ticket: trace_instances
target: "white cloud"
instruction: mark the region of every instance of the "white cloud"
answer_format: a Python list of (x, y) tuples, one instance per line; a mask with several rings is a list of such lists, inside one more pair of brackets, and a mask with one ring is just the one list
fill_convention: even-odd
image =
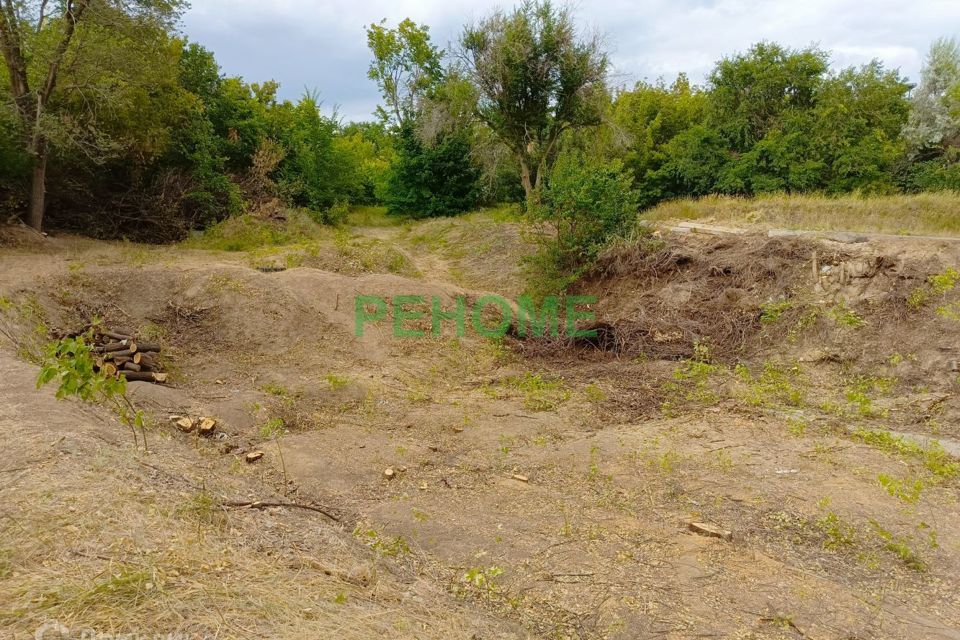
[[(686, 71), (694, 81), (701, 82), (718, 58), (744, 49), (758, 40), (772, 40), (795, 48), (816, 44), (832, 52), (832, 62), (838, 66), (861, 64), (875, 58), (915, 79), (931, 40), (949, 34), (951, 25), (960, 25), (960, 3), (953, 0), (915, 0), (906, 6), (901, 0), (579, 0), (574, 9), (583, 26), (605, 32), (618, 85)], [(430, 25), (436, 44), (446, 45), (454, 40), (463, 24), (478, 18), (496, 6), (512, 6), (510, 2), (479, 0), (196, 0), (185, 18), (184, 31), (194, 40), (211, 48), (228, 74), (239, 74), (252, 81), (272, 78), (281, 82), (284, 97), (296, 97), (305, 88), (318, 89), (327, 105), (340, 104), (341, 114), (350, 119), (368, 118), (378, 100), (377, 88), (365, 77), (368, 60), (363, 26), (385, 18), (394, 23), (405, 17)]]

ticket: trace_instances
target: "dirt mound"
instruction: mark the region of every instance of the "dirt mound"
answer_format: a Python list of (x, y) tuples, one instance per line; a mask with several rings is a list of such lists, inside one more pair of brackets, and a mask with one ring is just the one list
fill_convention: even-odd
[(21, 223), (13, 224), (0, 224), (0, 248), (41, 249), (48, 244), (47, 238), (43, 235)]
[[(922, 349), (930, 334), (926, 330), (903, 333), (919, 323), (936, 325), (937, 333), (957, 333), (958, 323), (944, 322), (943, 314), (922, 313), (927, 304), (910, 304), (910, 297), (928, 286), (928, 279), (951, 268), (959, 257), (946, 251), (933, 254), (909, 247), (876, 243), (855, 245), (790, 238), (770, 238), (760, 235), (729, 238), (687, 236), (671, 238), (667, 244), (649, 240), (636, 244), (617, 247), (605, 254), (592, 278), (582, 284), (582, 290), (599, 295), (598, 318), (613, 329), (616, 339), (608, 342), (618, 352), (631, 356), (643, 355), (651, 359), (693, 358), (696, 345), (700, 345), (719, 361), (730, 362), (750, 358), (770, 348), (823, 346), (853, 348), (837, 341), (837, 328), (865, 326), (869, 329), (859, 332), (857, 342), (863, 348), (894, 341), (907, 347), (910, 337), (923, 337), (915, 346)], [(937, 308), (950, 307), (955, 292), (951, 289), (937, 293)]]

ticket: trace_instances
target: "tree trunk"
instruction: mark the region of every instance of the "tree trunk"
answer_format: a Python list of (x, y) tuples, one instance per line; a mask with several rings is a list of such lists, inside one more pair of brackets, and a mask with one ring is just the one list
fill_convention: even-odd
[(521, 181), (525, 192), (526, 204), (528, 208), (539, 205), (539, 182), (538, 177), (534, 177), (531, 173), (530, 167), (526, 159), (520, 159), (521, 175)]
[(47, 153), (45, 145), (41, 144), (35, 156), (32, 181), (29, 216), (29, 225), (38, 231), (42, 231), (42, 226), (45, 208), (45, 197), (46, 193), (45, 186), (47, 159)]

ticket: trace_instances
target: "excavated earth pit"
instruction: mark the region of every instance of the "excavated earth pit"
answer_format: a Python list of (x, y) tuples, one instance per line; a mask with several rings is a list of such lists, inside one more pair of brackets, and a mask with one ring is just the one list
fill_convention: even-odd
[[(786, 638), (960, 638), (959, 375), (960, 249), (954, 244), (889, 239), (855, 244), (760, 236), (725, 238), (688, 235), (611, 249), (577, 293), (595, 294), (605, 340), (578, 344), (560, 340), (396, 339), (387, 323), (355, 336), (356, 295), (480, 296), (456, 284), (382, 274), (349, 276), (305, 267), (265, 274), (222, 255), (172, 249), (161, 258), (130, 263), (94, 243), (54, 243), (41, 254), (23, 247), (0, 254), (4, 329), (17, 343), (4, 346), (1, 425), (10, 434), (2, 468), (3, 540), (0, 559), (0, 624), (25, 637), (46, 620), (109, 631), (212, 632), (217, 637), (339, 637)], [(129, 397), (154, 418), (147, 433), (150, 453), (135, 452), (128, 434), (103, 410), (33, 391), (31, 355), (55, 332), (80, 326), (95, 316), (162, 341), (171, 384), (129, 383)], [(214, 416), (219, 426), (211, 439), (178, 432), (169, 415)], [(197, 608), (205, 596), (217, 607)]]

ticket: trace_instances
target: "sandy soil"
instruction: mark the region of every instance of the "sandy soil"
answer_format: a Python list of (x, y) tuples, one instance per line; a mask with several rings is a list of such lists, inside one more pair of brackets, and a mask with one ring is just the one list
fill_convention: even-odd
[[(424, 278), (378, 273), (351, 275), (303, 267), (261, 274), (240, 255), (166, 248), (138, 250), (68, 238), (0, 251), (0, 294), (6, 302), (3, 327), (16, 341), (0, 350), (0, 428), (7, 434), (0, 472), (0, 625), (14, 638), (29, 638), (47, 620), (102, 633), (181, 633), (183, 637), (284, 638), (960, 638), (960, 516), (956, 459), (890, 435), (890, 430), (952, 445), (960, 438), (953, 360), (960, 324), (935, 310), (953, 302), (952, 289), (914, 309), (905, 299), (959, 259), (944, 246), (852, 245), (796, 239), (675, 237), (640, 254), (608, 256), (605, 270), (583, 286), (600, 294), (599, 315), (619, 336), (615, 352), (560, 343), (496, 342), (475, 337), (399, 340), (384, 326), (355, 337), (353, 296), (415, 294), (442, 298), (498, 289), (496, 271), (483, 274), (482, 251), (497, 227), (471, 222), (441, 231), (466, 246), (459, 254), (444, 249), (435, 226), (364, 231), (408, 254)], [(55, 400), (50, 389), (34, 390), (37, 367), (26, 360), (48, 332), (77, 326), (94, 315), (160, 337), (169, 356), (170, 385), (130, 384), (129, 397), (153, 416), (145, 454), (105, 408)], [(208, 439), (180, 433), (167, 420), (170, 414), (218, 417), (218, 435)], [(251, 449), (266, 454), (257, 464), (242, 462)], [(513, 279), (503, 277), (505, 295), (516, 291)]]

